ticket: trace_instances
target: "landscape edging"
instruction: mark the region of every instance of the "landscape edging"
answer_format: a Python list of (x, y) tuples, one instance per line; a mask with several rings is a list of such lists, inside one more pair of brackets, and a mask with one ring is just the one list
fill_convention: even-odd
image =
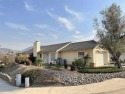
[(7, 74), (0, 72), (0, 77), (1, 79), (6, 81), (10, 84), (12, 84), (12, 78)]

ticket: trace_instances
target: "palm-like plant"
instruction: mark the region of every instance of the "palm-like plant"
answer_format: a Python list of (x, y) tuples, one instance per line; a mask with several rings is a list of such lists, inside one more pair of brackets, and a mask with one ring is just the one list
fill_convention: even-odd
[(89, 54), (87, 54), (83, 56), (83, 60), (84, 62), (83, 67), (85, 67), (87, 62), (88, 62), (90, 58), (91, 58)]
[(43, 59), (39, 58), (37, 58), (36, 61), (37, 66), (41, 66), (44, 61)]

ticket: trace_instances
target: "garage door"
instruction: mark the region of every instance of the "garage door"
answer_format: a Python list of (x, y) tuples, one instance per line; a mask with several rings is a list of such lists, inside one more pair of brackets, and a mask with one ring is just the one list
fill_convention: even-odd
[(96, 53), (96, 66), (98, 67), (99, 66), (103, 66), (104, 64), (104, 57), (103, 53)]

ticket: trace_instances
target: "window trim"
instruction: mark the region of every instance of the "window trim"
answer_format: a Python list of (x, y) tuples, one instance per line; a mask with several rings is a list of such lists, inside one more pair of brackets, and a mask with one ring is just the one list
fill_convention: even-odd
[[(83, 57), (85, 53), (84, 51), (79, 51), (78, 53), (78, 57)], [(82, 54), (81, 55), (81, 53), (82, 53)]]

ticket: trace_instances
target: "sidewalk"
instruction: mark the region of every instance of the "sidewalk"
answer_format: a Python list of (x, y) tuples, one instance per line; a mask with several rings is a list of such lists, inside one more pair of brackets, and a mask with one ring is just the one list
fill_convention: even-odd
[(46, 87), (30, 88), (20, 88), (12, 86), (11, 86), (6, 82), (0, 79), (0, 94), (99, 94), (97, 93), (102, 94), (125, 94), (125, 93), (121, 93), (124, 92), (125, 92), (125, 79), (120, 78), (116, 78), (114, 79), (108, 80), (103, 82), (90, 84), (77, 86), (73, 86), (57, 87)]

